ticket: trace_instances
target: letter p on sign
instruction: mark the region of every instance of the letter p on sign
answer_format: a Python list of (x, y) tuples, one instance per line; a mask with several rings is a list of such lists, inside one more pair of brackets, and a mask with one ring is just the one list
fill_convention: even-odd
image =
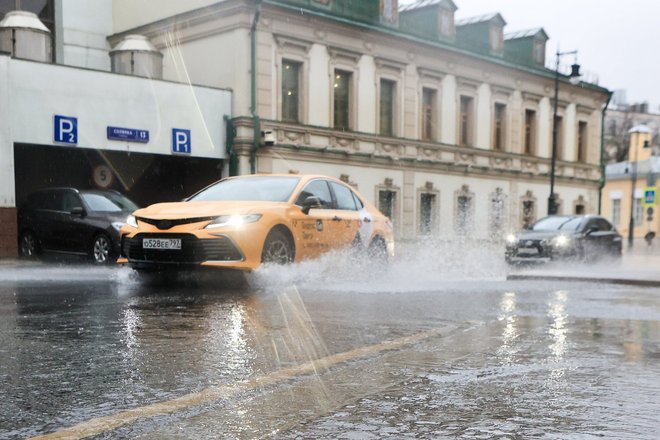
[(58, 115), (54, 115), (54, 142), (58, 143), (77, 144), (77, 118), (73, 117)]
[(176, 153), (191, 154), (191, 135), (190, 130), (173, 128), (172, 131), (172, 152)]

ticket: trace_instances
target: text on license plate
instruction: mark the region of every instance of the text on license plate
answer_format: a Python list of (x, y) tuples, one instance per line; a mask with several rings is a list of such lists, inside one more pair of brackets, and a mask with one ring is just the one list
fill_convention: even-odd
[(181, 239), (146, 238), (143, 238), (143, 248), (146, 249), (178, 250), (182, 249), (181, 248)]

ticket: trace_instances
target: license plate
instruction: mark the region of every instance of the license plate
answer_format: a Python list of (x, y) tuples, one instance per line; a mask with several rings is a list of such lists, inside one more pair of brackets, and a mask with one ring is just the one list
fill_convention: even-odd
[(535, 248), (522, 248), (518, 249), (518, 254), (521, 255), (534, 255), (538, 253), (538, 250)]
[(152, 238), (144, 238), (143, 241), (143, 248), (146, 249), (172, 250), (181, 250), (181, 239), (174, 239)]

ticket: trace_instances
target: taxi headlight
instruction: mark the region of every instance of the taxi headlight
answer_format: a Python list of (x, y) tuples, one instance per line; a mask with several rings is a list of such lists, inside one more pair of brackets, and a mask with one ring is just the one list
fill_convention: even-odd
[[(136, 217), (133, 215), (129, 215), (127, 218), (125, 223), (130, 226), (134, 228), (137, 228), (138, 226)], [(113, 225), (114, 227), (114, 224)]]
[(212, 229), (227, 226), (238, 226), (258, 221), (262, 216), (261, 214), (248, 214), (246, 215), (223, 215), (218, 217), (205, 226), (205, 229)]
[(561, 235), (556, 237), (552, 240), (552, 244), (556, 247), (564, 248), (570, 246), (571, 244), (571, 238), (567, 236), (563, 235)]

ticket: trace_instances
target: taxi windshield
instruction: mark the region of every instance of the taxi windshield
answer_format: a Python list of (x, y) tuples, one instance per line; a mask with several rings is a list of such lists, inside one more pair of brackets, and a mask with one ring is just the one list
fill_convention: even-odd
[(299, 177), (277, 176), (253, 176), (255, 177), (236, 178), (223, 180), (199, 192), (188, 199), (190, 201), (260, 201), (283, 202), (288, 200), (299, 181)]

